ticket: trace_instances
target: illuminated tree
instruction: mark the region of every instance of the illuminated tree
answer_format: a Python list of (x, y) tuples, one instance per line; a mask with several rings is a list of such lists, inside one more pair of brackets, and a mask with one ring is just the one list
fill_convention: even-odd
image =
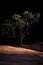
[(3, 35), (10, 34), (11, 35), (9, 31), (12, 31), (12, 37), (16, 38), (17, 36), (15, 30), (16, 29), (18, 29), (17, 33), (19, 31), (18, 37), (19, 35), (19, 37), (17, 41), (18, 41), (18, 45), (21, 46), (23, 45), (23, 42), (22, 42), (25, 37), (25, 36), (29, 34), (28, 30), (31, 26), (33, 23), (37, 23), (38, 22), (40, 17), (40, 13), (36, 13), (34, 14), (30, 12), (26, 11), (21, 15), (23, 16), (18, 15), (20, 14), (15, 14), (13, 15), (11, 20), (5, 20), (5, 21), (2, 25), (1, 32)]

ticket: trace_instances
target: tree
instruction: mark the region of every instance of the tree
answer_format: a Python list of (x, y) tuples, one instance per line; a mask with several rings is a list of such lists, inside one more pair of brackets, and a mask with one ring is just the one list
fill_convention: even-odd
[[(17, 37), (16, 34), (15, 29), (18, 29), (19, 33), (19, 35), (18, 33), (19, 37), (17, 41), (18, 41), (18, 45), (21, 46), (23, 45), (23, 42), (22, 42), (25, 37), (25, 36), (29, 34), (28, 30), (31, 26), (33, 23), (37, 23), (38, 22), (40, 17), (40, 13), (36, 13), (34, 14), (30, 12), (26, 11), (21, 15), (23, 16), (18, 15), (20, 14), (15, 14), (13, 15), (11, 20), (4, 20), (6, 21), (2, 24), (1, 33), (4, 35), (9, 34), (9, 30), (10, 32), (12, 29), (12, 37), (16, 38)], [(10, 35), (11, 35), (11, 34), (10, 34)]]

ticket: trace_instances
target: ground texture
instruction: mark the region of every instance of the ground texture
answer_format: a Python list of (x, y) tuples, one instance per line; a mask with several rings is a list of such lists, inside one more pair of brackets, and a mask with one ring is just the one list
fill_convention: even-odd
[(43, 65), (43, 52), (38, 51), (24, 48), (16, 47), (3, 45), (0, 45), (0, 65)]

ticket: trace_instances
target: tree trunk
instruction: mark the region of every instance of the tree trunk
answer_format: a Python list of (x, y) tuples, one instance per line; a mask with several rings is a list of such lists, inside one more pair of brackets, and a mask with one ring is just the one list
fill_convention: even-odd
[(21, 47), (23, 43), (22, 40), (23, 42), (22, 37), (22, 33), (21, 36), (21, 41), (20, 39), (21, 43), (20, 42), (21, 45)]
[(20, 36), (18, 40), (18, 46), (21, 47), (23, 43), (23, 41), (22, 43), (23, 39), (22, 32), (20, 32)]

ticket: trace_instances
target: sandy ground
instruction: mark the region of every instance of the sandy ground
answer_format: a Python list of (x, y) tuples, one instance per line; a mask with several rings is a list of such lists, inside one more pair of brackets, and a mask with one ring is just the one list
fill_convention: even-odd
[(43, 65), (43, 52), (41, 52), (34, 50), (23, 48), (10, 46), (2, 45), (0, 45), (0, 65)]

